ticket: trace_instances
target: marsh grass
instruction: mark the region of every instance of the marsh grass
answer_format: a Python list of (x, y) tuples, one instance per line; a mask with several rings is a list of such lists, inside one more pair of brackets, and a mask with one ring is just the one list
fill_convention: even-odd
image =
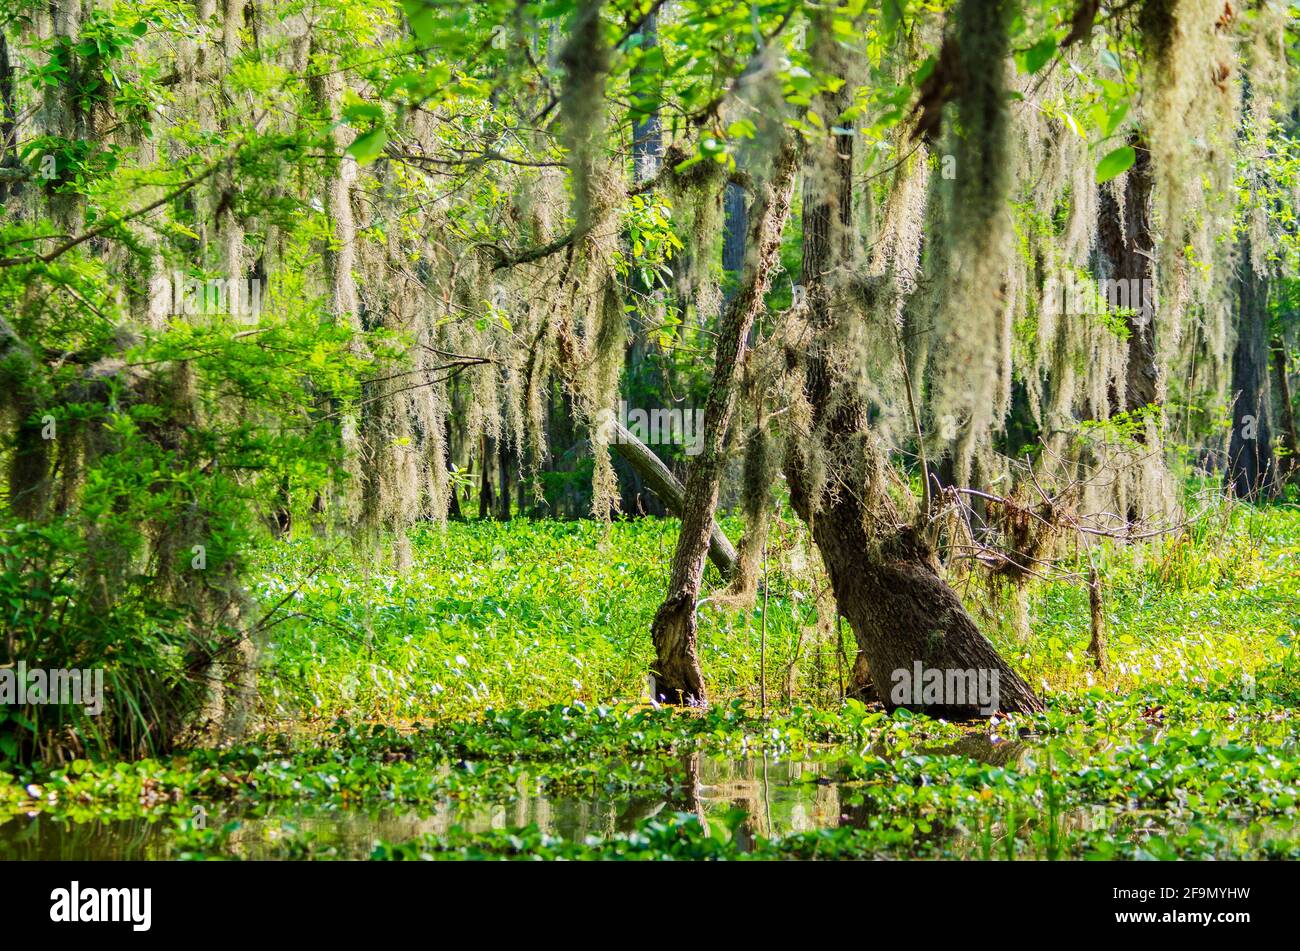
[[(258, 594), (266, 605), (289, 599), (268, 625), (261, 682), (267, 711), (274, 718), (334, 718), (341, 715), (381, 721), (477, 715), (486, 709), (643, 699), (651, 653), (646, 625), (661, 598), (676, 522), (649, 519), (611, 524), (518, 520), (507, 523), (465, 522), (417, 532), (412, 539), (414, 565), (400, 574), (356, 567), (349, 551), (310, 540), (280, 545), (260, 552)], [(1293, 637), (1300, 626), (1300, 509), (1234, 507), (1204, 517), (1166, 542), (1101, 550), (1098, 562), (1104, 588), (1111, 664), (1101, 675), (1087, 654), (1091, 614), (1080, 560), (1063, 560), (1053, 581), (1030, 586), (1028, 639), (1019, 639), (1010, 625), (992, 625), (987, 632), (1030, 682), (1051, 696), (1093, 688), (1128, 691), (1152, 682), (1250, 689), (1251, 678), (1284, 684), (1295, 670)], [(832, 623), (818, 628), (818, 612), (834, 608), (796, 542), (786, 540), (771, 568), (767, 601), (768, 693), (789, 703), (838, 704), (843, 656), (853, 656), (851, 633), (835, 645)], [(707, 604), (701, 609), (700, 636), (704, 670), (716, 698), (758, 701), (762, 609), (738, 610)]]

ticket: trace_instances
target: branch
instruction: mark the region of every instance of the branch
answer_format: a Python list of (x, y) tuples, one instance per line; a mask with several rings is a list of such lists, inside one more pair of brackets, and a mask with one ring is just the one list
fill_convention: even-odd
[[(627, 429), (620, 421), (614, 420), (616, 430), (609, 446), (629, 463), (671, 512), (680, 516), (685, 491), (682, 484), (652, 450)], [(712, 524), (709, 546), (709, 557), (725, 580), (736, 575), (737, 552), (715, 520)]]

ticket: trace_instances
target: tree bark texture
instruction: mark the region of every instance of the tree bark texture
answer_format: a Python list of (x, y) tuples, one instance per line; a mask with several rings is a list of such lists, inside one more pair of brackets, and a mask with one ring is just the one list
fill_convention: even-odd
[(1101, 260), (1100, 275), (1103, 280), (1125, 282), (1121, 301), (1131, 313), (1124, 318), (1129, 331), (1125, 395), (1113, 408), (1115, 412), (1131, 412), (1160, 402), (1160, 378), (1156, 348), (1153, 256), (1155, 244), (1151, 218), (1151, 199), (1153, 184), (1150, 152), (1139, 135), (1129, 141), (1137, 157), (1123, 179), (1123, 207), (1111, 188), (1101, 188), (1099, 199), (1098, 247)]
[(1252, 270), (1248, 238), (1243, 238), (1237, 276), (1238, 298), (1238, 329), (1232, 364), (1233, 423), (1230, 440), (1226, 482), (1239, 498), (1253, 500), (1274, 495), (1277, 488), (1277, 470), (1272, 444), (1268, 363), (1269, 347), (1267, 301), (1268, 279)]
[[(953, 719), (979, 714), (979, 704), (947, 702), (935, 705), (894, 702), (892, 687), (898, 670), (912, 675), (919, 660), (925, 670), (997, 672), (997, 707), (1010, 713), (1042, 710), (1041, 702), (983, 636), (951, 587), (943, 580), (935, 555), (917, 531), (898, 522), (888, 498), (864, 498), (872, 489), (855, 475), (864, 469), (856, 463), (876, 453), (869, 440), (867, 412), (850, 379), (836, 376), (835, 343), (843, 310), (836, 300), (846, 284), (839, 279), (851, 263), (853, 234), (852, 147), (850, 138), (828, 134), (819, 148), (809, 147), (805, 174), (802, 278), (810, 328), (807, 347), (790, 358), (802, 364), (804, 396), (811, 415), (811, 439), (822, 441), (819, 449), (829, 476), (814, 489), (809, 474), (809, 440), (789, 439), (785, 470), (795, 511), (810, 527), (828, 571), (840, 612), (849, 621), (880, 700), (888, 710), (900, 705)], [(837, 116), (851, 100), (847, 82), (822, 108), (822, 115)]]
[(756, 314), (764, 305), (764, 297), (779, 256), (781, 234), (789, 213), (798, 153), (794, 142), (784, 139), (774, 160), (771, 176), (756, 200), (740, 286), (725, 307), (719, 323), (713, 376), (704, 411), (704, 436), (702, 450), (690, 463), (682, 501), (682, 522), (666, 597), (653, 620), (652, 637), (655, 648), (655, 693), (668, 702), (695, 704), (706, 702), (705, 687), (697, 653), (696, 607), (726, 455), (726, 438), (738, 391), (747, 336)]
[(1295, 478), (1300, 469), (1300, 435), (1298, 435), (1293, 399), (1287, 371), (1287, 356), (1285, 342), (1280, 335), (1272, 340), (1272, 352), (1275, 381), (1278, 388), (1277, 399), (1282, 445), (1286, 452), (1285, 464), (1279, 463), (1279, 478), (1283, 481)]

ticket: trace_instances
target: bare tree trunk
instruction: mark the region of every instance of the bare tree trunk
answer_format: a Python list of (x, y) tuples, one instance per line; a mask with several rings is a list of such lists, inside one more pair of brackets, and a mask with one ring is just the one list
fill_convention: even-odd
[(44, 438), (42, 421), (38, 416), (39, 411), (32, 394), (23, 390), (15, 401), (17, 409), (9, 471), (9, 506), (13, 514), (20, 519), (36, 520), (42, 516), (45, 510), (51, 483), (50, 461), (52, 441)]
[(1091, 636), (1088, 652), (1094, 659), (1096, 670), (1105, 671), (1107, 664), (1104, 607), (1100, 578), (1094, 566), (1089, 572), (1088, 580)]
[[(640, 184), (653, 178), (659, 171), (663, 154), (662, 124), (658, 108), (646, 113), (634, 113), (632, 151), (634, 165), (633, 174), (633, 183)], [(655, 49), (658, 45), (658, 14), (652, 11), (642, 23), (640, 31), (640, 49), (647, 51)], [(639, 65), (632, 73), (633, 81), (641, 78), (643, 70)]]
[(747, 230), (747, 213), (746, 196), (743, 188), (734, 183), (728, 183), (724, 195), (725, 222), (722, 259), (723, 269), (728, 272), (739, 273), (743, 264), (745, 248), (745, 237)]
[(18, 195), (27, 173), (18, 156), (16, 135), (18, 107), (16, 98), (17, 72), (10, 60), (9, 42), (6, 36), (0, 31), (0, 209), (5, 205), (11, 194)]
[(1267, 279), (1253, 270), (1248, 238), (1242, 237), (1238, 267), (1238, 331), (1232, 366), (1233, 421), (1225, 479), (1239, 498), (1253, 500), (1274, 495), (1278, 487), (1276, 460), (1273, 454), (1268, 371), (1268, 346)]
[[(448, 517), (460, 521), (463, 517), (459, 500), (460, 486), (453, 482), (448, 493)], [(445, 435), (444, 441), (445, 465), (449, 472), (455, 467), (451, 450), (453, 431), (449, 413), (444, 419)]]
[(1099, 198), (1098, 240), (1102, 277), (1120, 292), (1109, 301), (1130, 313), (1124, 318), (1129, 331), (1128, 353), (1124, 399), (1112, 407), (1114, 412), (1131, 412), (1160, 402), (1160, 377), (1156, 351), (1153, 284), (1154, 236), (1151, 223), (1151, 198), (1153, 183), (1150, 152), (1141, 136), (1136, 133), (1129, 141), (1136, 154), (1135, 162), (1124, 177), (1123, 206), (1110, 188), (1101, 188)]
[(493, 437), (484, 436), (481, 441), (481, 451), (479, 509), (479, 519), (486, 519), (492, 516), (494, 505), (494, 491), (491, 479), (491, 473), (496, 455), (496, 441)]
[(785, 137), (774, 161), (771, 177), (754, 205), (744, 273), (736, 293), (726, 306), (719, 322), (713, 377), (704, 412), (704, 437), (702, 450), (690, 463), (682, 504), (682, 521), (666, 599), (657, 612), (651, 632), (656, 651), (655, 693), (671, 703), (702, 703), (707, 698), (696, 649), (696, 608), (725, 458), (726, 436), (735, 403), (746, 339), (753, 321), (763, 302), (779, 253), (781, 234), (789, 213), (794, 177), (798, 164), (795, 143)]
[(509, 521), (511, 517), (511, 463), (508, 440), (504, 437), (498, 440), (498, 475), (499, 485), (497, 517), (498, 521)]
[(1294, 405), (1287, 370), (1287, 357), (1284, 337), (1278, 335), (1271, 341), (1275, 378), (1278, 389), (1277, 396), (1282, 444), (1287, 453), (1285, 462), (1279, 464), (1279, 479), (1285, 481), (1295, 477), (1300, 470), (1300, 436), (1298, 436)]

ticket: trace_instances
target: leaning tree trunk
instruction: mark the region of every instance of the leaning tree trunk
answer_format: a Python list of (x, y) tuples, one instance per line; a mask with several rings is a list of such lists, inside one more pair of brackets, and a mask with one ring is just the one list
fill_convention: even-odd
[[(955, 703), (949, 694), (938, 704), (894, 700), (895, 672), (913, 676), (918, 661), (924, 670), (984, 672), (996, 686), (996, 707), (1007, 712), (1041, 711), (1042, 703), (983, 636), (951, 587), (943, 580), (935, 555), (917, 531), (901, 523), (885, 488), (867, 474), (889, 465), (869, 435), (866, 409), (850, 376), (853, 354), (836, 351), (854, 288), (851, 273), (853, 238), (851, 139), (827, 134), (818, 147), (810, 146), (805, 177), (802, 275), (809, 328), (806, 348), (791, 358), (802, 363), (804, 405), (809, 416), (811, 437), (789, 439), (785, 469), (794, 510), (809, 526), (827, 568), (840, 612), (849, 621), (881, 702), (890, 710), (899, 705), (954, 719), (979, 714), (982, 703)], [(847, 82), (838, 93), (828, 95), (822, 114), (837, 117), (852, 99)], [(814, 478), (813, 454), (822, 460), (826, 478)]]
[[(931, 704), (895, 703), (892, 694), (895, 671), (913, 672), (918, 660), (924, 670), (993, 672), (997, 674), (997, 707), (1004, 712), (1030, 712), (1043, 709), (1040, 701), (983, 636), (951, 587), (944, 580), (932, 551), (912, 528), (899, 526), (884, 529), (884, 537), (868, 535), (867, 518), (858, 489), (867, 490), (860, 482), (847, 490), (822, 494), (815, 509), (809, 490), (806, 455), (795, 446), (787, 455), (786, 472), (795, 511), (809, 526), (830, 576), (839, 609), (851, 626), (867, 670), (854, 675), (857, 681), (869, 671), (879, 700), (889, 709), (901, 705), (956, 720), (978, 714), (980, 704)], [(817, 221), (805, 219), (807, 297), (822, 338), (809, 349), (805, 366), (805, 396), (813, 411), (814, 431), (824, 431), (826, 443), (822, 451), (832, 466), (862, 449), (866, 427), (866, 411), (855, 398), (832, 392), (832, 373), (825, 342), (834, 321), (818, 267), (807, 268), (809, 254), (818, 256)]]
[(1268, 363), (1269, 344), (1267, 303), (1267, 279), (1252, 268), (1249, 240), (1243, 237), (1237, 275), (1238, 297), (1238, 326), (1232, 366), (1233, 424), (1231, 432), (1226, 480), (1239, 498), (1253, 500), (1274, 494), (1277, 488), (1276, 467), (1272, 444)]
[(670, 703), (703, 703), (707, 697), (696, 648), (697, 627), (695, 614), (725, 459), (726, 439), (742, 369), (741, 361), (750, 327), (761, 306), (779, 256), (781, 234), (789, 212), (794, 176), (798, 164), (796, 146), (787, 136), (778, 150), (770, 180), (763, 188), (752, 216), (747, 255), (740, 285), (720, 317), (712, 382), (704, 410), (704, 436), (702, 449), (689, 466), (682, 505), (682, 522), (666, 597), (655, 616), (651, 632), (656, 652), (654, 693)]

